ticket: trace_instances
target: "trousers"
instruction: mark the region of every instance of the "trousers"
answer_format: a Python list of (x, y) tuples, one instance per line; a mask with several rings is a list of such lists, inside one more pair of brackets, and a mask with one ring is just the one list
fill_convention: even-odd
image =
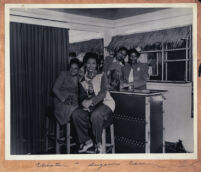
[(74, 111), (72, 115), (72, 119), (74, 123), (77, 134), (80, 144), (85, 142), (90, 139), (89, 133), (89, 129), (92, 129), (93, 137), (94, 135), (96, 143), (101, 143), (102, 141), (102, 135), (103, 127), (106, 127), (112, 123), (112, 111), (109, 107), (102, 103), (100, 103), (92, 112), (84, 111), (83, 109), (79, 108)]

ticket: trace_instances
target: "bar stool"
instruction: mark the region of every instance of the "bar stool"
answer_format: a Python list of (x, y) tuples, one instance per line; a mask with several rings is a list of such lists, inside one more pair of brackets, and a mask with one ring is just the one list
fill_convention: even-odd
[[(114, 125), (113, 123), (107, 127), (105, 127), (103, 128), (102, 137), (102, 146), (103, 152), (101, 153), (106, 153), (110, 151), (111, 149), (112, 151), (110, 152), (115, 153), (115, 144), (114, 139), (115, 141), (114, 134)], [(109, 128), (110, 130), (110, 143), (107, 143), (106, 134), (106, 129)], [(111, 148), (107, 150), (107, 147)]]
[(45, 152), (48, 153), (49, 153), (50, 150), (51, 152), (55, 149), (54, 142), (56, 140), (55, 131), (55, 125), (54, 125), (56, 120), (54, 116), (53, 110), (52, 106), (48, 106), (46, 110), (45, 119)]
[[(71, 153), (71, 147), (76, 145), (76, 143), (74, 142), (72, 142), (71, 131), (71, 125), (69, 121), (65, 126), (64, 125), (66, 131), (65, 132), (65, 138), (64, 143), (61, 139), (60, 136), (63, 135), (61, 128), (62, 128), (58, 122), (57, 121), (53, 113), (53, 111), (52, 107), (48, 107), (47, 109), (46, 118), (46, 141), (45, 149), (47, 153), (52, 150), (55, 150), (56, 154), (60, 154), (60, 147), (61, 145), (65, 145), (66, 147), (66, 153), (69, 154)], [(55, 143), (52, 143), (53, 142)]]
[[(71, 152), (71, 147), (76, 145), (76, 144), (75, 142), (71, 142), (72, 139), (71, 134), (71, 124), (72, 123), (68, 122), (65, 127), (66, 129), (65, 143), (66, 149), (67, 154), (70, 154)], [(60, 152), (60, 145), (59, 141), (60, 137), (60, 126), (58, 122), (56, 122), (56, 154), (59, 154)]]

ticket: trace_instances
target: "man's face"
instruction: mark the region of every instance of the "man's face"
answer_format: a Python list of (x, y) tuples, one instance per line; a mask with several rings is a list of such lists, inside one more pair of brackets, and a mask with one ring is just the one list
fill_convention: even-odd
[(127, 54), (128, 53), (124, 50), (120, 50), (122, 51), (118, 51), (117, 54), (117, 60), (122, 61), (120, 60), (124, 60)]

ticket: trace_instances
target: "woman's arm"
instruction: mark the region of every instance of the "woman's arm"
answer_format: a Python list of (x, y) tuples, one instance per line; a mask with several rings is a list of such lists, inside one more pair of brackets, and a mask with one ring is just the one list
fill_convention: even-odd
[(95, 96), (91, 99), (94, 107), (96, 105), (99, 103), (104, 100), (105, 97), (108, 90), (108, 80), (105, 74), (103, 74), (101, 79), (101, 83), (99, 84), (101, 84), (101, 88), (100, 91), (97, 96)]
[(128, 66), (125, 66), (121, 68), (122, 75), (121, 76), (120, 85), (120, 89), (126, 88), (134, 84), (132, 83), (134, 82), (128, 82), (128, 78), (127, 80), (126, 75), (127, 77), (126, 72), (126, 67)]
[(79, 90), (79, 102), (80, 106), (84, 108), (84, 110), (90, 111), (89, 108), (92, 104), (92, 100), (90, 99), (88, 99), (88, 95), (86, 91), (82, 85), (81, 83), (78, 84)]
[(127, 83), (122, 82), (121, 81), (120, 86), (121, 89), (126, 88), (130, 86), (133, 86), (133, 82)]
[(58, 99), (62, 102), (66, 101), (65, 100), (65, 98), (60, 91), (60, 88), (63, 83), (63, 82), (65, 78), (65, 73), (63, 72), (61, 72), (55, 82), (53, 88), (53, 92)]
[(88, 98), (87, 92), (86, 91), (83, 87), (81, 83), (78, 83), (79, 93), (79, 97), (78, 95), (79, 99), (79, 104), (81, 105), (84, 100)]
[(134, 84), (134, 88), (140, 88), (146, 86), (146, 81), (144, 80), (137, 80), (139, 81), (135, 81)]

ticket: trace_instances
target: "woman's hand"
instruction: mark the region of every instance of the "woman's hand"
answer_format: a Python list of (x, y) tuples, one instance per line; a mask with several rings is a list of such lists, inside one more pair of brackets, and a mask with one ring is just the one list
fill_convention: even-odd
[(70, 96), (69, 96), (62, 102), (66, 105), (70, 105), (72, 101), (72, 97)]
[(77, 103), (76, 99), (73, 95), (69, 95), (64, 101), (61, 101), (66, 105), (76, 105)]
[(121, 88), (125, 88), (130, 86), (134, 84), (132, 83), (122, 83), (121, 86)]
[(82, 102), (82, 106), (87, 109), (91, 106), (93, 105), (93, 103), (91, 99), (87, 100), (85, 100)]

